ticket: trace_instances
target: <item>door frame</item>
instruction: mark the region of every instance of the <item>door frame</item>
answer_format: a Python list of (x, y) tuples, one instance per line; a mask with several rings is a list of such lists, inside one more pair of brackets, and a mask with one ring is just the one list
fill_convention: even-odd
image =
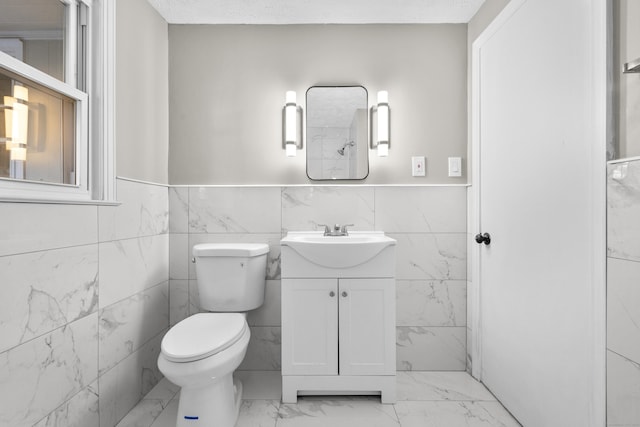
[[(611, 125), (607, 120), (611, 105), (609, 93), (612, 87), (612, 67), (610, 59), (611, 45), (611, 6), (607, 0), (589, 0), (592, 24), (591, 41), (591, 69), (582, 71), (589, 74), (593, 90), (591, 96), (592, 122), (586, 125), (591, 126), (591, 174), (590, 217), (592, 226), (591, 241), (591, 280), (588, 284), (591, 313), (587, 326), (591, 334), (592, 351), (589, 356), (591, 368), (591, 401), (589, 407), (590, 427), (602, 427), (606, 425), (606, 160), (606, 147)], [(480, 134), (480, 91), (481, 71), (479, 67), (482, 47), (528, 0), (511, 0), (493, 21), (473, 42), (471, 50), (470, 109), (470, 151), (471, 183), (468, 194), (468, 254), (470, 262), (469, 275), (470, 289), (468, 300), (471, 305), (469, 322), (472, 333), (469, 352), (472, 362), (471, 375), (482, 382), (482, 328), (483, 324), (481, 270), (481, 255), (480, 246), (474, 242), (472, 236), (481, 231), (480, 205), (481, 191), (480, 173), (481, 167), (479, 154), (481, 149)]]

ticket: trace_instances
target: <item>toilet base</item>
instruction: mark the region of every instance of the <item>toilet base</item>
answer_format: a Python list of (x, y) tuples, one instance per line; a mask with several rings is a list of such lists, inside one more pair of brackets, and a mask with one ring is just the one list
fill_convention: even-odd
[(186, 387), (181, 389), (176, 427), (234, 427), (237, 420), (242, 398), (242, 384), (240, 380), (233, 378), (232, 373), (211, 383), (206, 387)]

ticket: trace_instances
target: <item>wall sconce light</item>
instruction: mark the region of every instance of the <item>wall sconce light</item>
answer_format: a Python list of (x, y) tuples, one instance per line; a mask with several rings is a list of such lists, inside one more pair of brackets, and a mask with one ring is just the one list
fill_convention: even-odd
[(10, 151), (10, 178), (25, 179), (25, 169), (24, 165), (26, 161), (28, 125), (28, 90), (25, 86), (14, 85), (13, 90), (13, 96), (4, 96), (3, 101), (4, 116), (5, 122), (5, 136), (3, 139), (5, 142), (6, 150)]
[(378, 157), (387, 157), (390, 144), (389, 132), (390, 126), (390, 112), (388, 102), (388, 91), (379, 91), (377, 94), (377, 106), (372, 107), (371, 116), (371, 136), (372, 134), (371, 145), (372, 149), (377, 148)]
[(283, 147), (286, 151), (286, 157), (292, 157), (296, 156), (297, 149), (302, 149), (302, 109), (296, 103), (296, 91), (286, 91), (286, 101), (283, 113)]
[(13, 105), (16, 99), (11, 96), (3, 96), (3, 103), (0, 107), (4, 112), (4, 134), (0, 138), (0, 142), (5, 142), (6, 150), (8, 151), (12, 148), (12, 139), (13, 133), (12, 129), (13, 121)]

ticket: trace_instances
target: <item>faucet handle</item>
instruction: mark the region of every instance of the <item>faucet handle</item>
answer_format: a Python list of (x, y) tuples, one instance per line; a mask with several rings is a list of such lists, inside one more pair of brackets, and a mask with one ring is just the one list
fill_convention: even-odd
[(317, 224), (317, 227), (324, 227), (324, 234), (325, 236), (330, 234), (331, 232), (331, 231), (328, 225), (324, 224)]
[(355, 225), (353, 224), (346, 224), (342, 226), (341, 230), (341, 234), (346, 235), (348, 235), (348, 232), (347, 227), (352, 227)]

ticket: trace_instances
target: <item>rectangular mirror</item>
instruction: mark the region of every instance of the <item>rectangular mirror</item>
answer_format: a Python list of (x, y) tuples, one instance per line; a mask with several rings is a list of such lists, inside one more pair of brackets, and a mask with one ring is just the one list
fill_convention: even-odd
[(361, 86), (313, 86), (306, 91), (306, 134), (307, 176), (313, 180), (337, 180), (364, 179), (368, 174), (368, 133), (369, 129), (368, 118), (368, 102), (366, 89)]

